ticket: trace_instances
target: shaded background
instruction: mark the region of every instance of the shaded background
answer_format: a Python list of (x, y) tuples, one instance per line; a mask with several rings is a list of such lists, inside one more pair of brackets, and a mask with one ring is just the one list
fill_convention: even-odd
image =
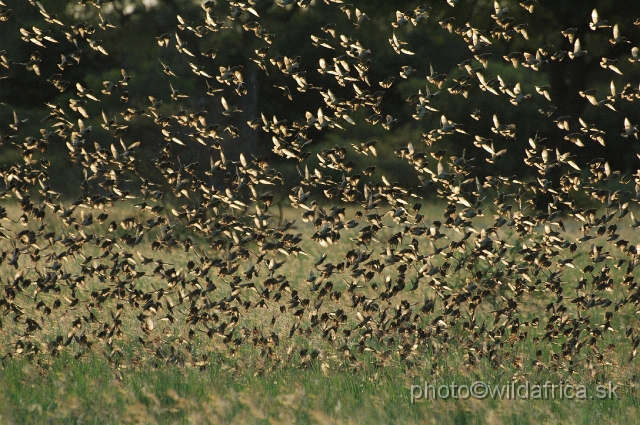
[[(252, 130), (246, 122), (263, 115), (293, 122), (320, 108), (330, 114), (319, 91), (298, 92), (294, 79), (280, 72), (269, 60), (278, 56), (300, 57), (299, 71), (306, 71), (308, 82), (350, 100), (354, 95), (350, 82), (342, 88), (332, 76), (317, 73), (319, 59), (345, 54), (338, 41), (319, 29), (329, 23), (337, 23), (338, 31), (371, 50), (370, 87), (358, 82), (359, 88), (377, 92), (384, 77), (395, 76), (397, 81), (384, 94), (381, 116), (391, 115), (398, 121), (391, 132), (364, 122), (371, 109), (353, 111), (356, 126), (340, 121), (345, 130), (309, 131), (312, 153), (329, 147), (378, 139), (378, 158), (359, 162), (361, 168), (373, 165), (390, 180), (415, 179), (415, 174), (393, 152), (410, 142), (419, 147), (422, 134), (440, 127), (441, 114), (463, 126), (471, 136), (458, 133), (439, 140), (432, 150), (445, 149), (452, 155), (484, 158), (488, 154), (473, 144), (473, 134), (494, 139), (496, 149), (508, 148), (503, 160), (495, 164), (476, 160), (479, 175), (516, 175), (521, 178), (532, 178), (532, 169), (521, 165), (528, 139), (536, 136), (545, 138), (562, 151), (572, 151), (581, 165), (595, 157), (604, 157), (614, 169), (633, 173), (638, 165), (636, 139), (622, 138), (624, 116), (638, 123), (637, 107), (621, 98), (614, 103), (617, 113), (603, 106), (595, 107), (578, 94), (582, 90), (596, 88), (598, 100), (610, 95), (610, 83), (614, 79), (618, 94), (627, 82), (637, 89), (640, 78), (638, 67), (629, 61), (631, 47), (640, 44), (640, 28), (633, 21), (640, 13), (640, 2), (581, 1), (539, 1), (532, 15), (515, 2), (503, 2), (515, 24), (526, 21), (529, 40), (516, 33), (510, 40), (491, 38), (492, 44), (476, 53), (492, 52), (489, 68), (482, 72), (487, 80), (498, 75), (509, 84), (521, 83), (523, 93), (533, 96), (514, 108), (507, 95), (496, 96), (480, 90), (475, 78), (467, 98), (447, 92), (466, 71), (456, 65), (474, 55), (459, 36), (444, 29), (438, 22), (454, 16), (453, 30), (467, 23), (489, 35), (496, 27), (493, 1), (459, 0), (453, 8), (444, 1), (431, 3), (427, 19), (414, 27), (411, 23), (396, 29), (397, 35), (415, 55), (397, 55), (388, 43), (396, 10), (414, 9), (418, 4), (404, 1), (353, 1), (371, 19), (357, 28), (336, 5), (316, 0), (306, 7), (267, 0), (256, 0), (254, 8), (260, 18), (246, 11), (231, 21), (233, 2), (216, 1), (210, 14), (230, 27), (198, 37), (191, 30), (177, 30), (177, 14), (196, 25), (204, 25), (202, 2), (163, 0), (121, 0), (102, 2), (100, 9), (90, 2), (56, 0), (41, 2), (48, 13), (55, 14), (66, 25), (45, 22), (38, 8), (26, 1), (4, 1), (13, 12), (6, 22), (0, 22), (0, 49), (14, 64), (0, 71), (0, 132), (3, 136), (0, 162), (10, 164), (21, 154), (14, 144), (29, 136), (38, 137), (48, 123), (40, 121), (49, 114), (46, 103), (63, 105), (73, 122), (82, 116), (68, 110), (69, 98), (76, 98), (75, 82), (93, 90), (101, 102), (87, 101), (90, 118), (83, 122), (92, 129), (86, 143), (113, 143), (114, 136), (101, 128), (102, 114), (128, 126), (115, 140), (121, 137), (126, 145), (140, 140), (141, 174), (155, 172), (150, 161), (167, 142), (151, 117), (142, 115), (127, 122), (122, 114), (129, 108), (148, 112), (150, 94), (163, 102), (157, 111), (165, 117), (180, 112), (208, 111), (206, 123), (217, 123), (226, 154), (235, 160), (240, 152), (267, 156), (285, 177), (297, 177), (296, 161), (282, 159), (272, 152), (271, 134)], [(574, 49), (560, 31), (574, 27), (588, 54), (576, 60), (549, 61), (537, 71), (521, 66), (516, 69), (501, 57), (515, 51), (534, 52), (541, 46), (552, 45), (551, 52)], [(63, 140), (54, 135), (46, 154), (52, 165), (52, 185), (73, 196), (79, 194), (81, 167), (73, 167)], [(411, 117), (415, 109), (405, 99), (426, 86), (430, 67), (448, 76), (439, 94), (430, 101), (436, 112), (419, 121)], [(213, 77), (219, 74), (219, 66), (242, 66), (247, 94), (239, 97), (232, 87), (208, 78), (210, 85), (224, 91), (208, 97), (206, 78), (193, 74), (187, 60), (203, 67)], [(584, 137), (586, 147), (580, 149), (563, 138), (568, 132), (559, 129), (551, 120), (570, 115), (571, 132), (579, 131), (578, 117), (606, 132), (606, 147)], [(593, 31), (588, 28), (593, 7), (611, 24), (616, 23), (630, 43), (611, 46), (611, 28)], [(74, 34), (69, 22), (95, 28), (92, 39), (100, 39), (109, 56), (92, 49), (84, 39), (79, 39), (77, 48), (63, 33)], [(256, 65), (256, 50), (270, 45), (242, 26), (254, 20), (275, 36), (265, 59), (268, 74)], [(190, 141), (186, 147), (175, 146), (183, 163), (207, 163), (212, 149)], [(58, 43), (44, 42), (46, 48), (21, 40), (20, 28), (49, 29)], [(493, 113), (503, 122), (517, 124), (516, 139), (504, 139), (491, 132)], [(102, 94), (103, 81), (120, 81), (122, 67), (133, 79), (111, 95)], [(41, 77), (24, 68), (35, 50), (41, 54)], [(72, 85), (62, 93), (46, 80), (57, 72)], [(21, 126), (19, 137), (10, 140), (14, 112), (30, 121)], [(60, 58), (81, 49), (81, 60), (59, 70)], [(600, 66), (601, 57), (617, 59), (622, 76)], [(181, 55), (175, 47), (176, 31), (196, 57)], [(311, 34), (327, 39), (337, 50), (311, 46)], [(244, 112), (223, 116), (220, 96)], [(399, 69), (407, 64), (419, 71), (407, 80), (399, 78)], [(536, 93), (534, 86), (549, 85), (552, 103)], [(158, 46), (156, 37), (167, 32), (172, 37), (168, 48)], [(171, 101), (169, 84), (190, 98)], [(550, 119), (537, 111), (552, 104), (558, 110)], [(164, 74), (158, 59), (169, 65), (179, 79)], [(233, 138), (223, 129), (230, 124), (237, 128), (241, 137)], [(101, 29), (99, 14), (118, 28)], [(214, 60), (200, 55), (212, 47), (219, 50)], [(469, 117), (476, 107), (484, 116), (479, 122)], [(288, 86), (293, 100), (289, 100), (277, 86)], [(312, 170), (317, 161), (311, 154), (308, 167)], [(126, 90), (128, 102), (121, 98)]]

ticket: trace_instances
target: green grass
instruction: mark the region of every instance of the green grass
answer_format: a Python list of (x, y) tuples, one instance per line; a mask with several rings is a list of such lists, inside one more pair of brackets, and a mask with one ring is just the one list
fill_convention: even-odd
[[(0, 370), (0, 423), (436, 423), (440, 424), (607, 423), (635, 423), (639, 405), (637, 359), (629, 362), (632, 346), (624, 331), (638, 322), (631, 304), (620, 309), (613, 317), (614, 332), (605, 332), (590, 345), (588, 335), (579, 335), (585, 346), (576, 353), (561, 354), (568, 337), (544, 340), (549, 313), (544, 307), (557, 296), (542, 290), (518, 297), (505, 285), (490, 289), (476, 309), (477, 322), (472, 331), (464, 327), (467, 310), (461, 308), (462, 319), (447, 322), (439, 331), (434, 320), (446, 307), (435, 286), (422, 280), (418, 290), (410, 291), (411, 282), (390, 301), (378, 299), (388, 278), (394, 285), (399, 273), (391, 266), (368, 282), (360, 281), (354, 293), (368, 297), (393, 317), (404, 302), (413, 306), (412, 320), (376, 337), (377, 324), (358, 328), (363, 307), (351, 308), (348, 271), (327, 278), (344, 296), (338, 303), (326, 295), (321, 306), (307, 279), (321, 253), (328, 252), (326, 262), (339, 263), (348, 249), (364, 249), (351, 241), (357, 230), (343, 230), (338, 247), (325, 249), (308, 238), (317, 228), (298, 219), (288, 232), (305, 235), (300, 245), (307, 255), (272, 257), (285, 263), (273, 273), (285, 276), (292, 289), (311, 302), (298, 319), (292, 315), (299, 308), (289, 305), (290, 293), (284, 290), (281, 301), (268, 300), (264, 308), (245, 308), (236, 301), (238, 322), (231, 342), (206, 330), (234, 320), (228, 312), (212, 306), (207, 309), (218, 316), (217, 322), (188, 324), (191, 290), (205, 287), (204, 279), (170, 288), (164, 279), (154, 275), (155, 263), (143, 266), (135, 248), (115, 248), (107, 257), (97, 260), (103, 251), (95, 245), (85, 245), (81, 255), (62, 257), (59, 274), (81, 275), (80, 263), (91, 254), (96, 262), (112, 267), (114, 254), (130, 252), (144, 276), (124, 285), (124, 292), (96, 305), (91, 292), (114, 287), (116, 282), (92, 276), (76, 287), (77, 308), (68, 304), (73, 292), (66, 281), (60, 284), (61, 293), (40, 291), (37, 299), (52, 308), (56, 299), (62, 304), (47, 314), (33, 304), (34, 282), (22, 282), (13, 302), (24, 311), (19, 315), (5, 308), (0, 336), (4, 355)], [(411, 402), (412, 386), (433, 385), (470, 385), (476, 380), (492, 385), (561, 383), (585, 386), (593, 396), (597, 385), (615, 382), (621, 399), (558, 400), (486, 399), (421, 399)], [(149, 231), (139, 249), (144, 256), (169, 262), (191, 282), (188, 262), (197, 254), (219, 255), (189, 231), (176, 227), (177, 238), (194, 237), (194, 247), (189, 253), (178, 247), (153, 252), (147, 244), (159, 235), (158, 229)], [(567, 318), (579, 317), (572, 299), (581, 269), (590, 262), (587, 244), (581, 244), (576, 257), (576, 269), (565, 268), (562, 275)], [(153, 216), (126, 205), (108, 210), (110, 217), (103, 225), (94, 224), (83, 230), (117, 239), (128, 230), (105, 231), (109, 221), (132, 217), (141, 223)], [(457, 297), (477, 271), (491, 274), (496, 268), (480, 258), (446, 282), (452, 288), (443, 292)], [(331, 341), (322, 337), (321, 326), (312, 326), (311, 313), (316, 308), (319, 316), (343, 309), (348, 315)], [(516, 297), (520, 338), (512, 340), (505, 315), (493, 327), (495, 310), (505, 306), (505, 299)], [(151, 316), (154, 330), (142, 330), (139, 317), (143, 302), (130, 294), (137, 290), (162, 304)], [(217, 276), (212, 272), (208, 275), (217, 288), (206, 295), (211, 303), (229, 298), (231, 276)], [(36, 274), (45, 273), (54, 261), (33, 263), (26, 254), (19, 259), (26, 278), (35, 281)], [(394, 232), (393, 221), (385, 219), (386, 226), (376, 236), (380, 243), (371, 245), (375, 259)], [(64, 237), (79, 234), (76, 230), (51, 219), (46, 229)], [(522, 244), (507, 228), (499, 236), (515, 245), (507, 256), (517, 260)], [(121, 327), (112, 337), (99, 334), (120, 310)], [(604, 323), (605, 310), (597, 309), (579, 312), (596, 324)], [(12, 282), (18, 270), (3, 263), (1, 282)], [(605, 296), (618, 301), (629, 292), (620, 284)], [(246, 288), (240, 298), (254, 306), (261, 296)], [(435, 301), (433, 313), (417, 313), (426, 296)], [(441, 208), (432, 205), (425, 213), (428, 222), (441, 218)], [(490, 211), (473, 222), (478, 229), (492, 225)], [(448, 238), (434, 243), (441, 247), (461, 236), (444, 228)], [(411, 323), (432, 333), (418, 339), (410, 329)], [(254, 282), (263, 283), (270, 275), (263, 263)], [(490, 336), (479, 331), (481, 323), (504, 332)], [(27, 331), (26, 317), (33, 317), (43, 329)], [(294, 220), (299, 212), (284, 207), (282, 220)], [(174, 306), (174, 322), (166, 321), (168, 299)], [(68, 333), (77, 317), (82, 323), (71, 339)], [(16, 206), (6, 207), (14, 220), (21, 214)], [(44, 248), (43, 253), (64, 253), (62, 247)], [(621, 228), (622, 238), (633, 240), (633, 233)], [(193, 298), (199, 308), (204, 308), (205, 296)], [(538, 276), (543, 280), (549, 273), (541, 267)], [(347, 208), (347, 219), (354, 217), (355, 209)], [(434, 265), (441, 266), (445, 259), (434, 257)], [(421, 241), (425, 253), (435, 249)], [(524, 325), (538, 317), (539, 325)], [(530, 234), (526, 244), (540, 237)], [(486, 345), (499, 348), (488, 354)], [(257, 252), (260, 248), (252, 243), (249, 248)], [(300, 326), (289, 338), (293, 325)], [(79, 342), (82, 334), (90, 344)], [(4, 226), (20, 229), (13, 222)], [(568, 225), (568, 236), (576, 232)], [(158, 290), (166, 290), (160, 300)], [(616, 280), (622, 274), (614, 269)]]
[[(542, 400), (502, 399), (422, 399), (411, 404), (411, 385), (422, 385), (428, 374), (419, 379), (408, 379), (403, 368), (365, 369), (352, 373), (327, 370), (315, 366), (307, 369), (285, 366), (264, 374), (257, 374), (251, 370), (233, 371), (214, 366), (203, 370), (173, 367), (113, 368), (103, 357), (95, 357), (79, 362), (63, 356), (44, 367), (23, 361), (9, 362), (2, 371), (3, 388), (0, 411), (2, 423), (205, 423), (381, 423), (508, 424), (563, 423), (634, 423), (640, 403), (637, 394), (626, 389), (618, 392), (621, 399), (589, 400), (562, 400), (558, 398)], [(428, 383), (438, 385), (467, 385), (471, 382), (462, 372)], [(490, 377), (486, 382), (491, 385), (504, 385), (509, 383)], [(595, 387), (588, 387), (588, 394), (595, 394)]]

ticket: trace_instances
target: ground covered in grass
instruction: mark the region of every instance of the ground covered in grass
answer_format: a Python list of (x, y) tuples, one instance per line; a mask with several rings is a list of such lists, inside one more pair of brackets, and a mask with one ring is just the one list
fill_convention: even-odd
[[(47, 368), (18, 360), (6, 365), (1, 372), (3, 386), (0, 401), (0, 420), (4, 423), (224, 423), (390, 423), (477, 424), (600, 423), (635, 424), (640, 407), (637, 391), (624, 387), (617, 391), (619, 396), (600, 400), (572, 400), (553, 398), (534, 400), (499, 398), (478, 399), (474, 398), (423, 399), (411, 402), (411, 385), (424, 385), (418, 377), (409, 378), (405, 370), (395, 367), (376, 370), (365, 368), (357, 372), (328, 371), (316, 366), (303, 370), (292, 367), (282, 367), (267, 373), (256, 373), (250, 369), (232, 371), (214, 366), (202, 370), (173, 367), (114, 367), (101, 358), (94, 358), (79, 362), (72, 359), (58, 358)], [(466, 374), (453, 371), (450, 375), (429, 383), (450, 386), (451, 382), (470, 385), (471, 381)], [(495, 376), (485, 377), (487, 384), (502, 385), (509, 383)], [(596, 395), (595, 386), (588, 386), (589, 394)]]
[[(530, 245), (547, 236), (531, 234), (524, 243), (510, 229), (500, 230), (504, 260), (493, 261), (489, 250), (485, 258), (468, 260), (482, 239), (480, 232), (452, 258), (438, 257), (437, 250), (462, 236), (448, 228), (409, 264), (409, 271), (388, 267), (384, 270), (357, 258), (366, 255), (390, 266), (394, 253), (394, 218), (382, 216), (376, 238), (369, 246), (359, 244), (357, 229), (342, 230), (343, 244), (354, 244), (349, 254), (325, 249), (314, 240), (300, 238), (298, 255), (280, 256), (254, 264), (255, 269), (218, 272), (215, 278), (208, 271), (217, 251), (195, 236), (190, 247), (136, 248), (135, 253), (119, 245), (106, 249), (100, 245), (108, 236), (84, 245), (80, 255), (53, 245), (45, 249), (54, 253), (42, 268), (25, 254), (18, 259), (20, 267), (3, 267), (6, 298), (4, 303), (1, 414), (2, 423), (394, 423), (594, 423), (634, 423), (639, 402), (632, 295), (634, 284), (597, 286), (603, 281), (592, 267), (594, 253), (584, 244), (576, 245), (570, 266), (549, 270), (543, 265), (519, 259)], [(125, 206), (109, 213), (121, 230), (108, 231), (106, 222), (85, 227), (94, 234), (126, 233), (128, 221), (146, 222), (147, 217), (138, 210)], [(618, 282), (633, 276), (634, 257), (620, 265), (613, 257), (601, 260), (600, 275), (606, 270)], [(297, 212), (287, 207), (280, 219), (292, 236), (316, 232), (314, 223), (288, 221)], [(488, 395), (468, 393), (476, 382), (497, 391), (529, 385), (527, 392)], [(71, 241), (82, 233), (54, 221), (50, 229), (60, 241)], [(511, 269), (528, 279), (504, 278), (504, 286), (490, 278)], [(162, 240), (163, 231), (151, 228), (142, 241)], [(358, 209), (348, 208), (341, 212), (346, 220), (358, 217)], [(190, 236), (177, 226), (171, 236), (181, 241)], [(443, 211), (436, 204), (423, 212), (433, 218)], [(490, 219), (479, 217), (474, 221), (478, 228), (490, 227)], [(581, 233), (574, 227), (566, 226), (567, 240)], [(255, 253), (265, 253), (264, 244), (248, 245)], [(15, 217), (19, 207), (10, 205), (7, 214)], [(451, 261), (461, 269), (449, 276)], [(621, 237), (632, 237), (630, 230), (620, 229)], [(387, 248), (374, 248), (384, 240)], [(456, 393), (452, 386), (467, 388)], [(561, 393), (560, 386), (573, 388)]]

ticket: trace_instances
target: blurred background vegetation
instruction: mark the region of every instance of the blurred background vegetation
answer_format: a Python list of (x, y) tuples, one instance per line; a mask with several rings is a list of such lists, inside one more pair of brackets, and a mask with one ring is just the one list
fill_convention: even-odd
[[(636, 123), (639, 114), (631, 102), (617, 101), (616, 110), (593, 106), (578, 92), (598, 88), (598, 98), (605, 98), (618, 75), (600, 66), (602, 56), (617, 60), (625, 82), (638, 87), (640, 72), (628, 59), (631, 46), (640, 43), (640, 31), (628, 17), (640, 15), (640, 2), (582, 1), (561, 0), (537, 2), (532, 16), (515, 2), (503, 2), (515, 22), (527, 22), (528, 40), (517, 34), (509, 39), (495, 39), (481, 51), (493, 54), (485, 79), (499, 75), (508, 84), (521, 83), (522, 92), (533, 96), (514, 107), (507, 96), (495, 96), (472, 85), (467, 98), (447, 92), (467, 71), (457, 65), (474, 56), (461, 38), (445, 29), (438, 23), (453, 16), (453, 31), (469, 23), (488, 34), (495, 28), (493, 0), (467, 0), (429, 2), (430, 11), (424, 25), (404, 25), (394, 31), (416, 55), (397, 55), (388, 40), (396, 10), (415, 9), (417, 1), (353, 0), (354, 7), (366, 12), (370, 19), (357, 28), (337, 6), (324, 1), (257, 0), (253, 7), (259, 18), (246, 11), (230, 20), (235, 2), (216, 0), (211, 12), (225, 28), (199, 36), (188, 30), (177, 30), (178, 16), (201, 26), (204, 16), (202, 1), (172, 0), (123, 0), (88, 2), (73, 0), (40, 1), (46, 11), (66, 24), (45, 23), (35, 2), (3, 0), (13, 12), (7, 21), (0, 23), (0, 51), (16, 64), (0, 71), (0, 132), (3, 144), (0, 148), (0, 163), (9, 165), (19, 158), (23, 135), (40, 136), (40, 128), (46, 128), (47, 103), (68, 106), (75, 93), (75, 82), (94, 91), (100, 102), (87, 101), (88, 118), (83, 123), (92, 130), (85, 140), (108, 146), (115, 138), (101, 127), (103, 115), (129, 127), (115, 137), (127, 145), (140, 140), (141, 175), (154, 175), (152, 160), (167, 141), (149, 113), (149, 95), (163, 102), (156, 111), (163, 116), (207, 110), (207, 123), (217, 123), (226, 155), (235, 160), (240, 152), (269, 156), (271, 165), (288, 177), (298, 177), (297, 161), (285, 160), (273, 153), (270, 133), (251, 130), (247, 121), (260, 117), (286, 119), (290, 123), (305, 118), (306, 110), (314, 114), (325, 103), (319, 91), (298, 92), (294, 81), (269, 61), (279, 56), (300, 57), (299, 71), (306, 71), (307, 83), (331, 90), (337, 97), (352, 98), (352, 86), (341, 87), (332, 76), (318, 74), (319, 59), (340, 55), (339, 41), (320, 29), (335, 22), (344, 34), (371, 51), (370, 87), (359, 86), (373, 93), (381, 89), (378, 83), (393, 75), (396, 82), (385, 92), (381, 116), (391, 115), (398, 121), (391, 132), (364, 122), (370, 111), (356, 110), (352, 115), (358, 126), (339, 121), (344, 130), (310, 131), (308, 137), (313, 140), (308, 166), (311, 171), (317, 162), (314, 154), (324, 148), (378, 139), (378, 156), (360, 167), (373, 166), (390, 181), (415, 180), (418, 175), (393, 153), (411, 141), (418, 150), (423, 134), (440, 127), (441, 114), (464, 127), (470, 135), (457, 133), (437, 142), (432, 150), (445, 149), (451, 155), (485, 158), (487, 153), (473, 144), (473, 134), (494, 139), (497, 149), (508, 149), (503, 160), (495, 164), (477, 160), (478, 174), (532, 178), (532, 168), (522, 166), (527, 140), (536, 136), (549, 139), (562, 151), (572, 151), (581, 165), (595, 157), (604, 157), (614, 169), (633, 173), (638, 165), (636, 140), (621, 138), (624, 116)], [(576, 60), (549, 60), (537, 71), (500, 59), (512, 52), (534, 52), (538, 47), (550, 45), (551, 52), (572, 51), (574, 47), (560, 31), (575, 27), (588, 54)], [(53, 185), (65, 194), (80, 195), (81, 167), (73, 167), (63, 140), (53, 135), (47, 152)], [(215, 78), (220, 66), (242, 66), (247, 94), (239, 97), (233, 87), (196, 75), (175, 46), (176, 31), (196, 57), (186, 58)], [(550, 120), (568, 115), (574, 129), (580, 116), (587, 123), (598, 121), (598, 128), (607, 134), (606, 147), (593, 142), (578, 150)], [(405, 100), (426, 87), (431, 68), (448, 76), (438, 95), (431, 99), (431, 107), (439, 110), (421, 120), (411, 118), (416, 109)], [(611, 23), (619, 23), (620, 32), (632, 42), (610, 47), (611, 29), (590, 31), (588, 27), (594, 7)], [(186, 147), (177, 147), (182, 162), (208, 164), (211, 148), (190, 141)], [(76, 47), (63, 33), (74, 34), (69, 22), (96, 32), (91, 38), (101, 40), (107, 55), (93, 49), (82, 38)], [(45, 42), (46, 49), (20, 39), (20, 28), (49, 28), (57, 43)], [(492, 114), (497, 114), (502, 122), (517, 124), (516, 139), (501, 138), (490, 131)], [(270, 45), (242, 26), (256, 20), (274, 37)], [(121, 69), (133, 78), (111, 95), (102, 94), (103, 82), (122, 80)], [(41, 54), (41, 76), (23, 70), (35, 50)], [(57, 73), (72, 84), (62, 93), (46, 80)], [(17, 139), (11, 139), (14, 110), (20, 119), (29, 118)], [(221, 95), (244, 113), (222, 115)], [(311, 46), (311, 35), (326, 38), (337, 50)], [(270, 46), (265, 62), (266, 71), (257, 65), (255, 50)], [(79, 64), (71, 59), (63, 71), (58, 67), (61, 57), (81, 51)], [(399, 78), (399, 70), (407, 64), (419, 71), (408, 79)], [(536, 93), (535, 86), (549, 85), (552, 103)], [(156, 37), (167, 33), (172, 37), (168, 48), (160, 47)], [(190, 97), (172, 102), (170, 85)], [(537, 111), (552, 104), (558, 109), (550, 119)], [(127, 121), (123, 115), (129, 107), (144, 113)], [(230, 124), (239, 129), (239, 139), (222, 130)], [(159, 60), (170, 67), (178, 78), (166, 75)], [(289, 100), (277, 86), (288, 86), (293, 100)], [(477, 108), (484, 117), (477, 122), (469, 116)], [(209, 97), (207, 83), (223, 91)], [(210, 49), (218, 49), (214, 59), (200, 55)], [(117, 29), (100, 26), (102, 18), (111, 22)], [(71, 122), (82, 117), (74, 111)], [(620, 93), (624, 84), (615, 85)]]

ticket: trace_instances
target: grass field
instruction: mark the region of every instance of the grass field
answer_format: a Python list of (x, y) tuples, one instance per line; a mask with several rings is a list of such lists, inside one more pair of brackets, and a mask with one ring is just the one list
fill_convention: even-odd
[[(633, 305), (620, 307), (608, 322), (606, 310), (586, 310), (566, 301), (561, 321), (568, 327), (575, 319), (590, 317), (596, 333), (577, 335), (584, 347), (567, 351), (567, 342), (574, 333), (544, 339), (555, 311), (547, 305), (557, 301), (557, 294), (542, 289), (515, 296), (514, 287), (489, 288), (484, 301), (475, 308), (475, 326), (469, 327), (470, 310), (462, 309), (458, 321), (446, 318), (448, 296), (460, 296), (478, 271), (487, 272), (496, 267), (481, 259), (446, 280), (446, 288), (422, 281), (413, 289), (411, 281), (391, 299), (384, 300), (386, 282), (398, 283), (398, 272), (390, 267), (368, 281), (353, 279), (347, 271), (326, 278), (314, 264), (326, 252), (325, 263), (339, 264), (349, 247), (378, 256), (394, 233), (394, 221), (385, 217), (386, 225), (368, 247), (356, 245), (357, 229), (341, 232), (340, 249), (325, 248), (305, 236), (299, 245), (307, 255), (272, 257), (285, 262), (270, 272), (268, 261), (256, 265), (258, 286), (239, 289), (230, 282), (245, 271), (241, 269), (227, 276), (201, 275), (198, 258), (212, 250), (195, 237), (189, 253), (179, 246), (153, 251), (148, 242), (130, 250), (122, 243), (101, 257), (104, 250), (92, 243), (83, 247), (81, 255), (57, 257), (67, 250), (54, 246), (48, 250), (57, 253), (42, 267), (23, 255), (17, 268), (8, 266), (5, 258), (0, 279), (22, 288), (3, 309), (1, 340), (5, 348), (1, 371), (0, 423), (445, 423), (459, 424), (510, 423), (636, 423), (639, 405), (637, 360), (628, 361), (633, 347), (625, 330), (638, 324)], [(437, 391), (442, 386), (470, 386), (477, 381), (496, 388), (512, 385), (548, 386), (546, 394), (481, 398)], [(575, 268), (565, 268), (561, 275), (568, 300), (590, 260), (588, 244), (581, 244), (575, 255)], [(284, 276), (289, 285), (279, 300), (270, 298), (260, 307), (262, 287), (269, 277)], [(274, 221), (298, 220), (287, 231), (293, 235), (311, 235), (318, 230), (298, 218), (299, 212), (287, 207)], [(154, 216), (126, 206), (109, 210), (109, 220), (144, 222)], [(59, 290), (35, 290), (34, 278), (51, 272), (60, 279)], [(563, 399), (558, 389), (550, 393), (552, 385), (583, 389), (586, 399)], [(47, 229), (64, 238), (80, 233), (53, 220)], [(518, 303), (517, 316), (493, 314), (514, 296)], [(344, 295), (339, 299), (319, 295), (328, 280)], [(506, 227), (499, 237), (513, 241), (512, 258), (523, 246)], [(442, 240), (424, 248), (425, 253), (460, 237), (448, 230)], [(618, 284), (607, 295), (615, 303), (630, 291)], [(108, 234), (107, 222), (82, 228), (85, 233)], [(91, 265), (106, 264), (105, 270), (75, 281)], [(489, 212), (473, 222), (478, 229), (490, 226), (493, 219)], [(616, 394), (599, 399), (598, 386), (616, 386)], [(424, 213), (430, 223), (443, 213), (435, 205)], [(363, 296), (378, 309), (369, 311), (366, 304), (353, 304), (355, 295)], [(157, 240), (163, 234), (157, 228), (145, 234), (146, 242)], [(99, 278), (117, 266), (119, 278)], [(7, 215), (17, 221), (20, 210), (9, 206)], [(176, 228), (174, 234), (183, 241), (190, 233)], [(168, 268), (184, 282), (171, 284)], [(603, 322), (613, 329), (594, 337)], [(193, 309), (209, 312), (194, 322)], [(346, 209), (345, 220), (353, 218), (356, 210)], [(441, 267), (446, 260), (434, 258), (432, 266)], [(121, 226), (111, 233), (120, 237), (126, 230)], [(633, 240), (631, 230), (621, 230), (622, 236)], [(434, 387), (425, 400), (424, 384)], [(550, 272), (540, 268), (538, 275), (548, 277)], [(621, 279), (622, 271), (614, 268), (616, 279)], [(99, 292), (110, 289), (99, 303)], [(153, 271), (163, 259), (163, 271)], [(409, 320), (401, 321), (406, 311), (411, 311)], [(331, 319), (317, 322), (324, 312)], [(234, 290), (242, 296), (234, 300)]]
[[(71, 358), (58, 358), (48, 368), (20, 361), (8, 363), (2, 371), (3, 387), (0, 414), (2, 423), (319, 423), (417, 423), (474, 424), (598, 423), (636, 424), (639, 405), (637, 392), (626, 386), (617, 391), (620, 399), (582, 400), (553, 399), (539, 400), (507, 399), (453, 399), (421, 400), (411, 403), (411, 385), (424, 385), (418, 376), (411, 380), (410, 375), (420, 375), (420, 370), (410, 374), (400, 366), (374, 370), (366, 368), (356, 371), (325, 370), (317, 366), (305, 369), (289, 366), (258, 374), (251, 367), (241, 370), (232, 370), (213, 365), (204, 370), (174, 366), (114, 367), (99, 356), (79, 362)], [(434, 383), (448, 385), (453, 381), (463, 385), (470, 382), (470, 376), (462, 370), (447, 377), (439, 377)], [(490, 384), (505, 384), (504, 380), (488, 374), (480, 377)], [(596, 394), (594, 387), (588, 387), (590, 395)]]

